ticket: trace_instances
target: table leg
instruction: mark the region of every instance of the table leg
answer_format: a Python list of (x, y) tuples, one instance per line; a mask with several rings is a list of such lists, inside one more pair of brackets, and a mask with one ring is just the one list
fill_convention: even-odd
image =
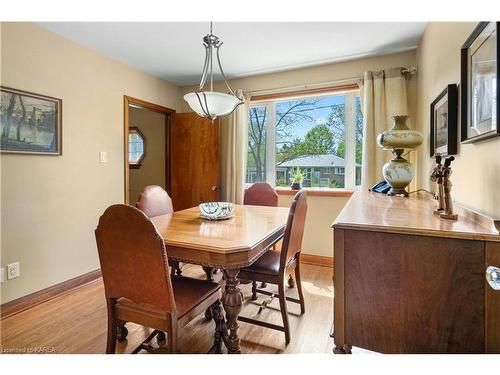
[(240, 339), (238, 336), (238, 316), (242, 308), (243, 296), (239, 288), (239, 281), (238, 277), (239, 269), (224, 269), (225, 283), (225, 288), (222, 297), (222, 303), (226, 313), (227, 327), (229, 330), (229, 335), (227, 336), (227, 340), (224, 340), (228, 349), (228, 354), (237, 353), (241, 353), (240, 346)]

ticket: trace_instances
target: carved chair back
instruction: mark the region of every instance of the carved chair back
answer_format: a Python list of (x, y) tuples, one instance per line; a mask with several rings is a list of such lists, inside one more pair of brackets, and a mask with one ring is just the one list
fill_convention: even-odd
[(262, 182), (256, 182), (245, 191), (243, 204), (246, 205), (271, 206), (278, 207), (278, 196), (274, 188), (270, 184)]
[(113, 299), (124, 297), (136, 303), (145, 303), (153, 305), (167, 312), (175, 311), (175, 304), (164, 241), (148, 217), (140, 210), (129, 205), (119, 204), (109, 207), (100, 218), (98, 226), (95, 233), (106, 298)]
[(172, 201), (170, 197), (166, 191), (161, 187), (157, 185), (150, 185), (145, 187), (141, 193), (137, 202), (135, 206), (145, 213), (148, 217), (152, 217), (167, 214), (173, 212), (173, 206)]
[(286, 266), (301, 250), (305, 224), (307, 209), (307, 192), (303, 190), (296, 194), (292, 203), (290, 210), (284, 235), (280, 261), (280, 270), (284, 270)]

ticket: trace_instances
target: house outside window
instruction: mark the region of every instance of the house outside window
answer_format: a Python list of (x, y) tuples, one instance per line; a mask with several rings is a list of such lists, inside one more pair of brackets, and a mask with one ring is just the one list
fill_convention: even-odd
[(276, 187), (288, 187), (296, 169), (300, 168), (304, 176), (303, 186), (307, 187), (336, 188), (354, 188), (361, 183), (362, 140), (363, 120), (359, 90), (352, 89), (347, 91), (334, 91), (316, 96), (295, 97), (252, 102), (249, 109), (249, 132), (247, 174), (246, 184), (251, 184), (255, 182), (265, 181)]

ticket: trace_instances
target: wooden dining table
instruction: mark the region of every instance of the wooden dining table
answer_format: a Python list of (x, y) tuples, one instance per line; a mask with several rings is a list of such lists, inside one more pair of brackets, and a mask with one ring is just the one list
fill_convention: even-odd
[(243, 297), (239, 287), (240, 282), (238, 276), (239, 270), (252, 264), (272, 246), (283, 237), (289, 210), (289, 208), (239, 205), (234, 205), (234, 217), (226, 220), (212, 221), (201, 219), (199, 209), (195, 207), (172, 213), (151, 218), (158, 231), (165, 242), (169, 261), (189, 263), (222, 270), (225, 280), (225, 284), (222, 296), (222, 303), (225, 313), (225, 318), (221, 311), (216, 311), (213, 317), (216, 323), (216, 352), (220, 352), (222, 341), (227, 348), (228, 353), (240, 353), (240, 339), (238, 335), (238, 317), (242, 307)]

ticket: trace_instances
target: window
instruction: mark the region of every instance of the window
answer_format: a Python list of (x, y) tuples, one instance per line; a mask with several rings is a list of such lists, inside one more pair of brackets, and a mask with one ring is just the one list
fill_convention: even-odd
[(249, 111), (249, 133), (246, 184), (263, 181), (278, 187), (290, 186), (290, 181), (296, 169), (300, 168), (304, 177), (303, 186), (310, 187), (353, 188), (361, 182), (362, 135), (363, 127), (363, 118), (361, 110), (361, 102), (358, 89), (345, 92), (332, 92), (316, 97), (301, 97), (289, 99), (276, 99), (251, 103)]
[(137, 127), (129, 127), (129, 167), (133, 169), (141, 168), (141, 163), (145, 156), (145, 138), (144, 136)]

